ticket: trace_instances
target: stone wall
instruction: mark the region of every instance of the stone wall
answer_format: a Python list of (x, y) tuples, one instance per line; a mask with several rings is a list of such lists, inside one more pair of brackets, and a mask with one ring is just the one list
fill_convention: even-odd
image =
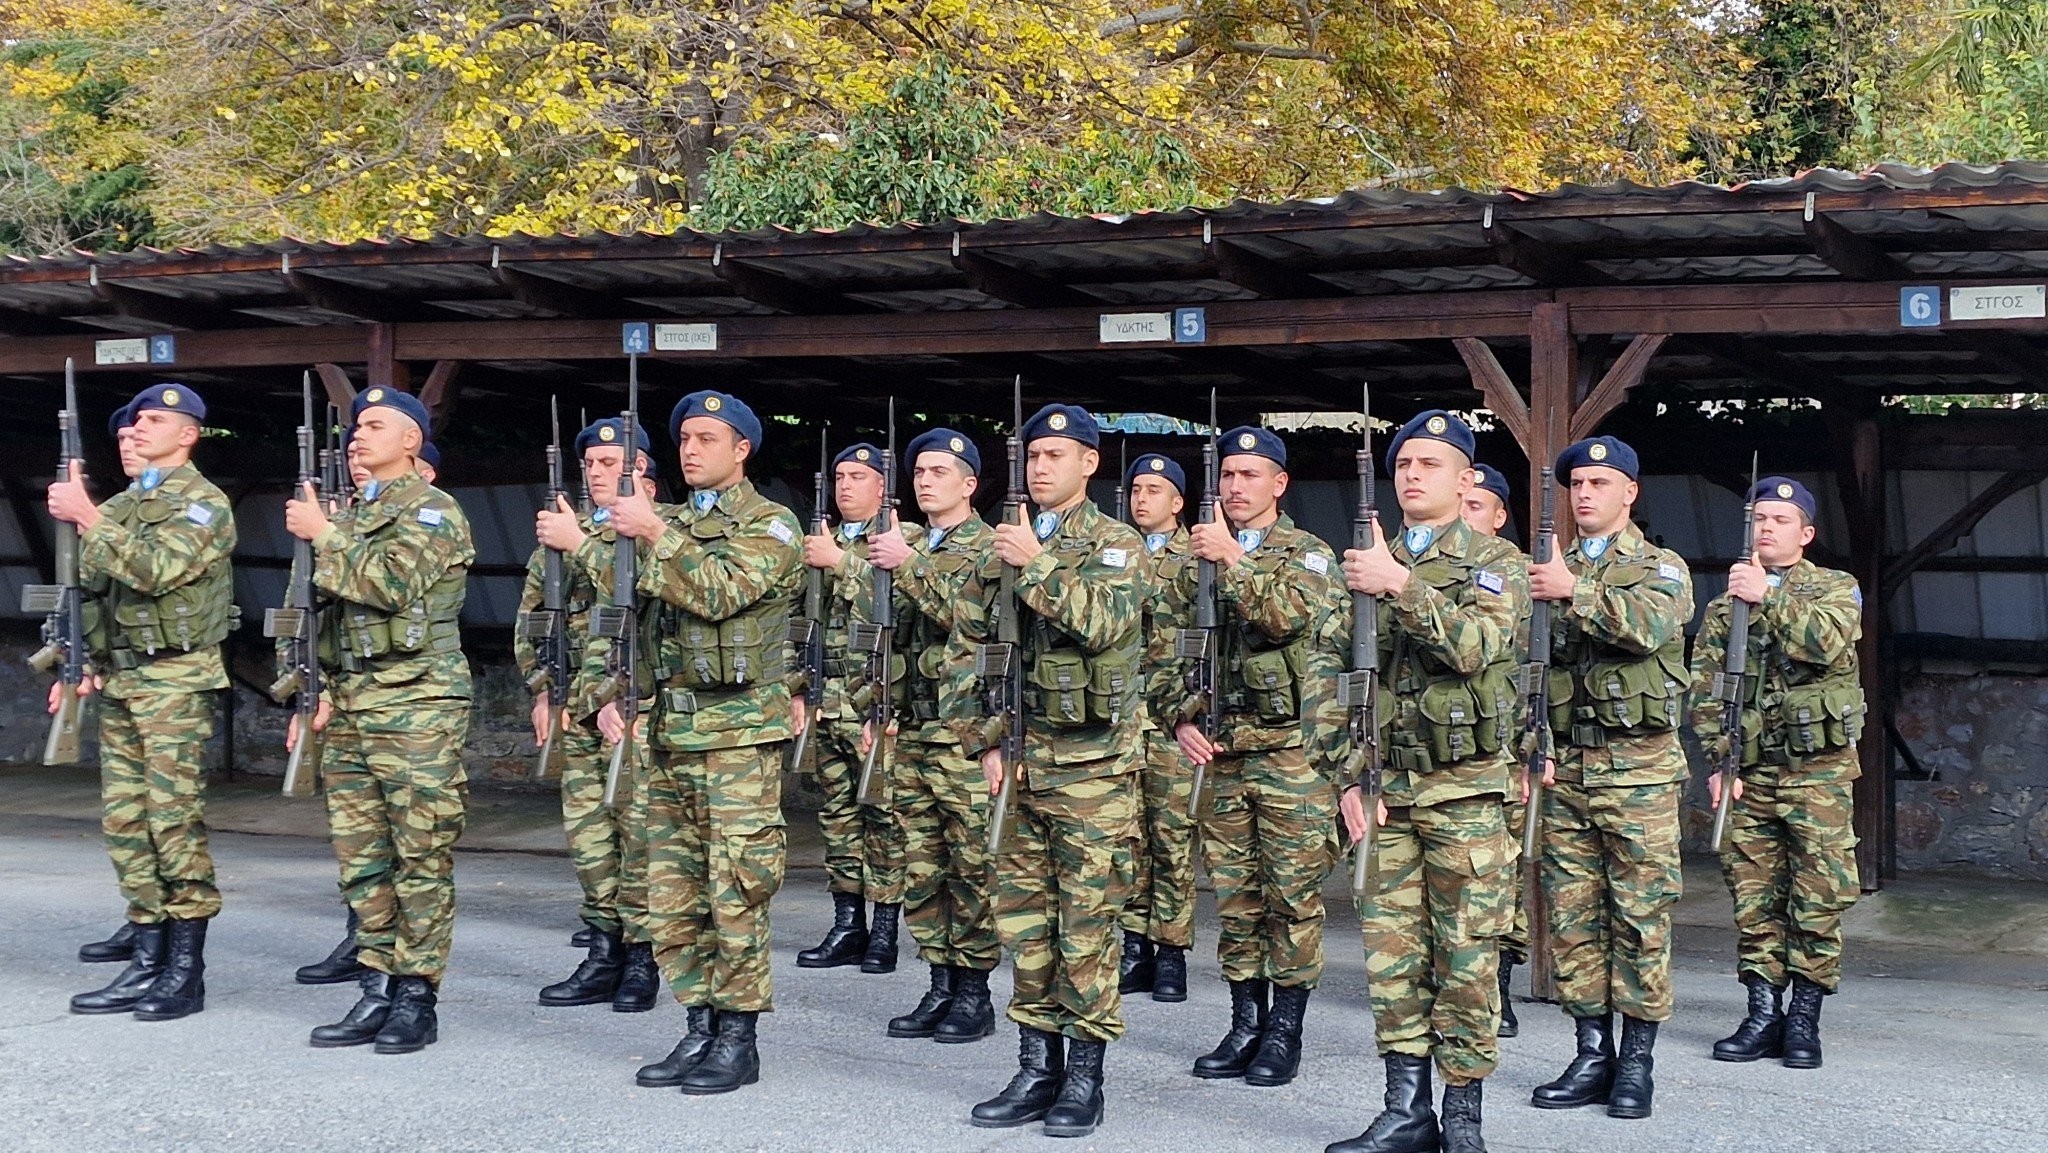
[(1897, 851), (1900, 871), (1924, 871), (1960, 868), (2039, 880), (2048, 879), (2048, 678), (2004, 675), (1943, 675), (1927, 673), (1909, 676), (1902, 685), (1896, 725), (1914, 754), (1935, 780), (1897, 780)]

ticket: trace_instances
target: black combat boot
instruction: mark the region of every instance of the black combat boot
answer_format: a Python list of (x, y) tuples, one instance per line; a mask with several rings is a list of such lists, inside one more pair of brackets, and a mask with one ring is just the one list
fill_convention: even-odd
[(1153, 991), (1156, 979), (1156, 959), (1153, 943), (1142, 934), (1124, 930), (1119, 966), (1119, 993), (1123, 995)]
[(591, 943), (591, 939), (597, 930), (586, 924), (573, 934), (569, 941), (571, 948), (588, 949)]
[(360, 961), (355, 935), (360, 922), (352, 906), (348, 911), (345, 931), (342, 939), (324, 960), (296, 969), (295, 980), (298, 984), (311, 985), (339, 984), (356, 980), (368, 970)]
[(1185, 951), (1182, 947), (1160, 943), (1156, 945), (1154, 964), (1154, 976), (1151, 988), (1151, 999), (1156, 1002), (1173, 1003), (1185, 1002), (1187, 995), (1187, 984)]
[(373, 1041), (384, 1026), (391, 1004), (388, 992), (388, 978), (382, 972), (365, 968), (358, 979), (361, 997), (339, 1022), (314, 1028), (310, 1035), (310, 1046), (326, 1048), (355, 1046)]
[(1654, 1059), (1652, 1053), (1658, 1029), (1657, 1023), (1642, 1020), (1623, 1014), (1621, 1042), (1607, 1112), (1610, 1117), (1624, 1119), (1648, 1118), (1652, 1112)]
[(726, 1010), (717, 1012), (717, 1031), (714, 1039), (703, 1055), (684, 1075), (680, 1083), (680, 1091), (687, 1095), (708, 1095), (724, 1093), (758, 1081), (760, 1068), (756, 1040), (757, 1011)]
[(129, 963), (110, 984), (99, 990), (73, 996), (70, 1000), (70, 1011), (81, 1014), (105, 1014), (131, 1011), (144, 996), (165, 967), (168, 931), (164, 923), (135, 925), (133, 953)]
[(1782, 989), (1755, 975), (1746, 975), (1742, 980), (1748, 991), (1748, 1013), (1732, 1035), (1714, 1043), (1711, 1054), (1715, 1060), (1734, 1062), (1750, 1062), (1763, 1058), (1777, 1058), (1783, 1054), (1785, 1023), (1780, 1001)]
[(417, 1052), (438, 1040), (437, 991), (427, 978), (418, 976), (394, 976), (389, 983), (391, 1004), (383, 1026), (375, 1035), (374, 1052), (381, 1054), (397, 1054)]
[(935, 964), (930, 965), (930, 984), (928, 990), (909, 1013), (890, 1019), (887, 1028), (888, 1037), (903, 1039), (927, 1039), (933, 1037), (940, 1022), (946, 1018), (952, 1003), (958, 970), (950, 966)]
[(1498, 979), (1500, 1010), (1496, 1037), (1504, 1039), (1518, 1036), (1519, 1027), (1510, 990), (1511, 977), (1517, 962), (1512, 954), (1503, 951), (1499, 954)]
[(663, 1061), (642, 1067), (636, 1072), (635, 1081), (638, 1086), (656, 1088), (673, 1088), (680, 1085), (687, 1074), (702, 1058), (716, 1037), (717, 1023), (715, 1011), (707, 1006), (691, 1006), (686, 1009), (687, 1032)]
[(898, 963), (898, 933), (901, 905), (877, 902), (873, 907), (873, 915), (866, 948), (860, 964), (861, 973), (880, 974), (894, 972)]
[(1048, 1137), (1081, 1137), (1093, 1133), (1104, 1120), (1103, 1068), (1106, 1042), (1075, 1039), (1070, 1045), (1063, 1079), (1052, 1105), (1045, 1114), (1043, 1132)]
[(797, 958), (798, 967), (823, 968), (844, 966), (861, 962), (869, 944), (864, 903), (860, 895), (833, 892), (834, 922), (817, 947), (800, 951)]
[(1044, 1118), (1060, 1092), (1065, 1071), (1064, 1040), (1060, 1034), (1044, 1032), (1020, 1026), (1019, 1070), (998, 1095), (973, 1107), (969, 1118), (975, 1127), (1004, 1128), (1021, 1126)]
[(1615, 1075), (1615, 1050), (1611, 1012), (1595, 1017), (1574, 1018), (1577, 1041), (1577, 1052), (1560, 1077), (1535, 1089), (1532, 1094), (1532, 1106), (1547, 1109), (1573, 1108), (1608, 1102)]
[(133, 954), (135, 930), (134, 923), (125, 921), (108, 939), (88, 943), (79, 947), (77, 955), (80, 962), (97, 963), (131, 960)]
[(1311, 990), (1301, 986), (1275, 986), (1272, 990), (1272, 1009), (1253, 1060), (1245, 1071), (1245, 1080), (1248, 1085), (1267, 1087), (1283, 1085), (1292, 1081), (1298, 1071), (1303, 1021)]
[(1482, 1120), (1482, 1081), (1473, 1081), (1461, 1086), (1446, 1086), (1443, 1096), (1442, 1117), (1442, 1153), (1486, 1153), (1486, 1146), (1481, 1132)]
[(1328, 1145), (1324, 1153), (1437, 1153), (1440, 1147), (1438, 1121), (1432, 1106), (1429, 1058), (1389, 1052), (1384, 1057), (1386, 1068), (1386, 1087), (1383, 1110), (1358, 1137)]
[(133, 1011), (137, 1020), (172, 1020), (196, 1014), (204, 1009), (205, 991), (204, 974), (205, 970), (204, 949), (208, 919), (176, 919), (169, 923), (168, 942), (168, 958), (164, 968), (143, 997), (134, 1004)]
[(989, 972), (962, 967), (954, 969), (954, 996), (947, 1015), (937, 1026), (933, 1039), (940, 1043), (965, 1043), (978, 1041), (993, 1034), (995, 1030), (995, 1018), (988, 987)]
[(1791, 993), (1784, 1024), (1782, 1062), (1785, 1067), (1799, 1069), (1820, 1068), (1823, 1062), (1822, 1045), (1818, 1030), (1818, 1023), (1825, 991), (1818, 984), (1799, 976), (1792, 976)]
[(645, 1012), (654, 1009), (662, 983), (652, 944), (647, 942), (637, 942), (625, 945), (620, 979), (611, 999), (611, 1007), (614, 1012), (631, 1013)]
[(612, 1001), (621, 981), (624, 965), (622, 940), (618, 934), (596, 930), (586, 957), (566, 980), (544, 987), (539, 991), (537, 1003), (544, 1007), (566, 1007), (598, 1004)]
[(1268, 982), (1263, 980), (1230, 982), (1232, 1007), (1230, 1029), (1215, 1049), (1194, 1061), (1192, 1076), (1205, 1079), (1222, 1079), (1243, 1077), (1256, 1056), (1267, 1021)]

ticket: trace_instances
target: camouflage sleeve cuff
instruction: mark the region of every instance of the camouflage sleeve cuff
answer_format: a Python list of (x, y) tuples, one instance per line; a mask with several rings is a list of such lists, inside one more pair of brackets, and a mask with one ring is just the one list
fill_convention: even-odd
[(348, 538), (338, 529), (331, 524), (310, 543), (315, 552), (324, 552), (337, 550), (346, 546)]
[(1046, 548), (1019, 570), (1017, 580), (1018, 586), (1034, 586), (1045, 580), (1058, 566), (1058, 561), (1053, 549)]
[(1570, 604), (1570, 611), (1576, 616), (1583, 618), (1590, 617), (1596, 609), (1599, 592), (1599, 582), (1590, 575), (1582, 575), (1577, 578)]
[[(670, 560), (690, 546), (691, 541), (689, 536), (679, 529), (672, 526), (664, 529), (660, 536), (653, 542), (652, 553), (654, 559), (665, 562)], [(646, 588), (643, 580), (643, 591), (653, 591)]]

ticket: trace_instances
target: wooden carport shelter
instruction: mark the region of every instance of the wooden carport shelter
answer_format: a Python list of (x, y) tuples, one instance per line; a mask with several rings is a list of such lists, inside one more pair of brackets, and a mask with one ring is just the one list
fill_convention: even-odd
[[(1600, 426), (1637, 391), (1664, 400), (1801, 398), (1818, 402), (1826, 443), (1801, 446), (1834, 473), (1852, 530), (1845, 557), (1868, 591), (1889, 590), (1968, 531), (1999, 499), (2048, 475), (2048, 428), (1976, 444), (1965, 421), (1920, 438), (1879, 436), (1882, 398), (1905, 393), (2018, 393), (2048, 377), (2041, 286), (2048, 278), (2048, 165), (1824, 171), (1737, 186), (1571, 186), (1540, 194), (1371, 191), (1319, 200), (1123, 216), (728, 234), (460, 237), (339, 244), (306, 242), (14, 259), (0, 264), (0, 368), (21, 401), (44, 399), (68, 356), (109, 409), (146, 374), (204, 386), (222, 422), (293, 423), (299, 370), (312, 365), (397, 387), (436, 376), (476, 419), (537, 416), (552, 389), (619, 387), (623, 324), (649, 322), (648, 383), (739, 388), (765, 410), (809, 416), (867, 412), (886, 393), (940, 411), (1002, 415), (1016, 373), (1036, 397), (1198, 417), (1208, 388), (1219, 388), (1229, 419), (1275, 410), (1353, 410), (1363, 378), (1394, 415), (1428, 404), (1489, 408), (1533, 462)], [(1886, 556), (1881, 467), (2008, 468), (2009, 476), (1904, 555)], [(1886, 724), (1867, 727), (1856, 807), (1867, 884), (1890, 872), (1893, 841)], [(16, 402), (0, 413), (0, 437), (23, 472), (47, 459), (47, 407)], [(1865, 674), (1880, 709), (1884, 596), (1866, 598)]]

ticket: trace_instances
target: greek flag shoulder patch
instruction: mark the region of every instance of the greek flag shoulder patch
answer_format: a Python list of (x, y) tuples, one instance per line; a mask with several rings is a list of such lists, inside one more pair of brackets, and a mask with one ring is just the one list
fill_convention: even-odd
[(1658, 576), (1672, 581), (1683, 582), (1686, 576), (1681, 569), (1668, 563), (1660, 563), (1658, 567)]
[(439, 527), (443, 522), (443, 514), (441, 510), (430, 508), (422, 508), (417, 513), (417, 519), (419, 523), (432, 527)]
[(1126, 568), (1128, 564), (1128, 551), (1121, 548), (1105, 548), (1101, 555), (1102, 562), (1109, 567), (1120, 569)]
[(1498, 595), (1504, 593), (1504, 579), (1500, 574), (1485, 570), (1479, 570), (1475, 572), (1474, 580), (1478, 587), (1490, 593)]
[(1319, 553), (1308, 553), (1303, 558), (1303, 564), (1305, 568), (1319, 575), (1327, 575), (1329, 571), (1329, 558)]
[(186, 509), (186, 519), (195, 525), (209, 526), (214, 517), (212, 510), (202, 505), (192, 505)]
[(769, 533), (782, 543), (787, 545), (794, 542), (795, 536), (793, 531), (787, 524), (780, 520), (772, 520), (769, 525)]

